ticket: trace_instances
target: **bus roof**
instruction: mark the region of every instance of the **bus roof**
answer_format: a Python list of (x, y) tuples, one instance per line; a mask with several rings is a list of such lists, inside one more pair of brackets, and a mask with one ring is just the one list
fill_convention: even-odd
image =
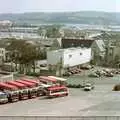
[(13, 81), (10, 81), (6, 83), (8, 83), (8, 84), (16, 86), (22, 88), (26, 87), (26, 85), (24, 84)]
[(62, 78), (53, 76), (49, 76), (47, 77), (53, 78), (59, 81), (66, 81), (67, 79)]
[(55, 85), (54, 87), (50, 87), (47, 89), (51, 91), (54, 90), (58, 90), (63, 89), (68, 87), (62, 86), (58, 86), (56, 87)]
[(42, 82), (41, 86), (47, 88), (47, 87), (51, 87), (51, 85), (43, 84)]
[(38, 78), (43, 79), (47, 81), (56, 82), (56, 79), (55, 78), (51, 78), (47, 76), (41, 76)]
[(2, 88), (6, 89), (4, 88), (9, 89), (17, 89), (17, 87), (15, 86), (4, 83), (0, 83), (0, 87), (4, 87)]
[(31, 83), (26, 81), (20, 80), (16, 80), (16, 82), (18, 82), (28, 86), (29, 87), (31, 87), (35, 85), (35, 83)]
[(29, 79), (25, 78), (22, 78), (23, 81), (25, 81), (38, 84), (40, 83), (36, 80)]

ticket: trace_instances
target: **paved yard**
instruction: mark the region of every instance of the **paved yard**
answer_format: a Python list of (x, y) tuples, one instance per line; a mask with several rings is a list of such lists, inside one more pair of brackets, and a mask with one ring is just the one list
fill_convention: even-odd
[[(119, 116), (120, 114), (120, 92), (114, 92), (112, 91), (112, 87), (117, 83), (119, 83), (119, 77), (117, 76), (113, 78), (107, 78), (95, 79), (97, 78), (91, 79), (93, 78), (90, 79), (89, 80), (94, 81), (95, 85), (95, 89), (93, 91), (87, 92), (86, 92), (81, 89), (68, 89), (70, 90), (70, 94), (68, 97), (64, 97), (52, 99), (47, 99), (43, 97), (38, 98), (29, 100), (22, 101), (14, 103), (2, 105), (0, 107), (0, 116)], [(74, 81), (74, 83), (78, 82), (80, 84), (83, 79), (83, 76), (74, 76), (72, 77), (70, 77), (68, 81)], [(88, 80), (88, 79), (87, 77), (84, 77), (84, 79)]]

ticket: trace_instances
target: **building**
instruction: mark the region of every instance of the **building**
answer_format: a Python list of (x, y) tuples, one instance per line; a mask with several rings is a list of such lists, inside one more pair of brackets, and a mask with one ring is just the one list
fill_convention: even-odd
[(0, 48), (0, 65), (4, 64), (3, 63), (4, 60), (5, 62), (5, 48)]
[[(111, 45), (107, 47), (106, 54), (106, 61), (109, 65), (113, 65), (115, 68), (115, 66), (118, 67), (115, 65), (120, 64), (120, 52), (119, 54), (120, 50), (120, 46), (115, 45), (117, 46), (112, 45), (114, 46)], [(120, 67), (120, 66), (119, 65), (119, 67)]]
[(95, 62), (95, 63), (100, 65), (101, 64), (103, 63), (100, 61), (103, 61), (105, 57), (106, 48), (104, 47), (106, 47), (104, 41), (102, 40), (95, 40), (92, 45), (91, 47), (92, 51), (92, 55)]
[(65, 48), (78, 47), (83, 47), (90, 48), (91, 47), (93, 42), (95, 41), (91, 39), (84, 39), (70, 38), (63, 38), (60, 40), (59, 38), (58, 41), (61, 46), (61, 48)]
[(57, 50), (49, 51), (47, 53), (47, 62), (48, 66), (58, 66), (56, 65), (61, 64), (62, 69), (63, 68), (67, 68), (76, 66), (90, 62), (92, 57), (91, 52), (91, 48), (84, 48), (78, 47), (76, 48), (61, 49)]
[(6, 26), (7, 27), (12, 26), (13, 23), (11, 21), (7, 20), (2, 20), (4, 21), (0, 21), (0, 26)]

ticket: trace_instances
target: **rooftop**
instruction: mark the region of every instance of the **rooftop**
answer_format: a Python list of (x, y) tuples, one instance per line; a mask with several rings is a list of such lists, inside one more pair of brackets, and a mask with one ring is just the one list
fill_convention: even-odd
[[(87, 47), (84, 47), (82, 48), (82, 47), (72, 47), (72, 48), (66, 48), (66, 49), (58, 49), (58, 50), (53, 50), (53, 52), (70, 52), (71, 51), (71, 52), (77, 51), (77, 50), (87, 50), (88, 48)], [(89, 48), (89, 49), (91, 49)]]

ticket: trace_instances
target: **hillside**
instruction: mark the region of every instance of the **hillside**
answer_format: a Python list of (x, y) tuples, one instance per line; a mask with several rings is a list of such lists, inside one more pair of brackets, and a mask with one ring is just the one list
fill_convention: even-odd
[(31, 13), (15, 14), (0, 14), (0, 20), (11, 20), (18, 23), (22, 24), (24, 23), (37, 24), (41, 24), (45, 23), (43, 24), (52, 23), (61, 23), (65, 24), (63, 23), (80, 24), (89, 24), (106, 25), (120, 25), (120, 13), (115, 13), (103, 12), (87, 11), (83, 11), (81, 12), (62, 12), (56, 13), (58, 12), (54, 13)]

